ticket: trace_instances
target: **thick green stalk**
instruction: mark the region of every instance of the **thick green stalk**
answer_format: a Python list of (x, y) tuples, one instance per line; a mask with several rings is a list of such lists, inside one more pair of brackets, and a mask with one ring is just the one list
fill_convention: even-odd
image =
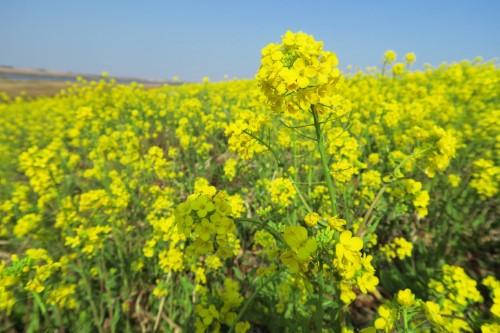
[(328, 163), (328, 159), (325, 147), (324, 136), (322, 132), (318, 114), (312, 105), (311, 109), (314, 119), (314, 124), (316, 135), (316, 139), (321, 159), (321, 164), (323, 173), (326, 180), (327, 186), (329, 193), (331, 204), (331, 208), (333, 216), (337, 216), (336, 194), (334, 185), (332, 177), (330, 173)]
[(405, 333), (409, 332), (408, 327), (408, 319), (406, 309), (404, 309), (403, 312), (404, 329), (404, 331)]

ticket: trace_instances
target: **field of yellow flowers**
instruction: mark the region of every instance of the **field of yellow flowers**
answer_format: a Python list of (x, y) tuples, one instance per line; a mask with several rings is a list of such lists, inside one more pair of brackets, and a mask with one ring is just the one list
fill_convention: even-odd
[(409, 52), (399, 63), (395, 51), (387, 51), (379, 68), (341, 73), (336, 55), (323, 49), (323, 44), (305, 33), (286, 32), (278, 43), (264, 47), (256, 80), (169, 86), (146, 90), (139, 84), (122, 85), (105, 78), (98, 82), (81, 82), (55, 96), (31, 100), (0, 98), (0, 332), (288, 332), (500, 332), (499, 229), (500, 136), (500, 71), (495, 63), (475, 60), (412, 71), (415, 55)]

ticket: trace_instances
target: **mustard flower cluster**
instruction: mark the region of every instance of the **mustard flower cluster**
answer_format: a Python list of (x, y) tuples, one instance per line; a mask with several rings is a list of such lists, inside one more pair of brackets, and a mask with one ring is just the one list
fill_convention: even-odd
[(440, 280), (431, 279), (428, 285), (430, 290), (435, 294), (436, 302), (429, 301), (425, 303), (425, 309), (429, 319), (434, 325), (444, 328), (447, 332), (458, 331), (468, 331), (472, 330), (469, 324), (461, 315), (469, 305), (484, 301), (477, 288), (477, 282), (468, 276), (461, 266), (445, 265), (442, 268), (442, 276)]
[(343, 303), (348, 305), (357, 298), (353, 288), (358, 288), (363, 294), (376, 291), (375, 289), (379, 282), (378, 278), (375, 275), (375, 269), (372, 264), (373, 257), (370, 255), (362, 254), (363, 245), (363, 241), (360, 237), (353, 236), (351, 231), (343, 231), (340, 235), (339, 241), (336, 245), (335, 254), (335, 258), (333, 264), (339, 272), (342, 279), (340, 283), (340, 297)]
[(500, 181), (500, 167), (495, 165), (495, 164), (492, 160), (480, 159), (473, 162), (474, 169), (473, 178), (471, 182), (470, 181), (470, 186), (478, 192), (481, 196), (485, 198), (489, 198), (495, 196), (498, 192)]
[[(433, 280), (429, 283), (429, 287), (432, 292), (429, 300), (420, 299), (409, 289), (399, 290), (393, 299), (386, 302), (378, 307), (377, 316), (372, 327), (367, 328), (362, 332), (387, 332), (411, 330), (416, 330), (446, 332), (472, 332), (472, 326), (463, 314), (469, 311), (473, 303), (483, 301), (476, 287), (476, 282), (465, 273), (461, 267), (444, 265), (442, 274), (439, 280)], [(481, 325), (481, 332), (490, 332), (495, 330), (498, 324), (493, 321)], [(494, 283), (495, 279), (489, 276), (487, 284)]]
[(291, 205), (296, 194), (296, 190), (291, 180), (284, 178), (277, 178), (270, 181), (268, 185), (268, 189), (270, 196), (272, 202), (280, 207), (287, 207)]
[[(201, 193), (192, 195), (184, 202), (178, 205), (175, 211), (175, 224), (179, 231), (190, 243), (185, 249), (186, 256), (191, 260), (206, 255), (215, 255), (223, 259), (230, 258), (238, 253), (240, 246), (238, 238), (236, 234), (236, 227), (231, 217), (231, 207), (227, 200), (226, 195), (222, 192), (217, 193)], [(180, 255), (167, 255), (171, 260), (175, 260)]]
[(257, 75), (257, 79), (268, 101), (272, 105), (272, 109), (292, 113), (300, 111), (308, 111), (312, 105), (322, 108), (333, 106), (332, 97), (334, 93), (334, 87), (340, 77), (340, 72), (337, 67), (338, 61), (334, 53), (323, 50), (323, 43), (304, 33), (287, 31), (283, 36), (280, 44), (269, 44), (262, 51), (262, 63)]
[(388, 261), (392, 261), (397, 258), (397, 259), (402, 260), (408, 257), (411, 257), (413, 248), (413, 244), (402, 237), (396, 237), (390, 242), (381, 247), (380, 250)]

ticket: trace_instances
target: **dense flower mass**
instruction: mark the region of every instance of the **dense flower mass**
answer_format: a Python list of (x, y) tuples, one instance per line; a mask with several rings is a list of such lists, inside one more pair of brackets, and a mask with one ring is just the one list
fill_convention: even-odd
[(269, 44), (262, 51), (262, 63), (257, 75), (257, 79), (262, 88), (264, 94), (275, 110), (279, 110), (291, 113), (299, 111), (308, 111), (312, 105), (320, 107), (329, 107), (333, 105), (335, 83), (340, 79), (340, 72), (337, 67), (338, 63), (337, 57), (334, 53), (323, 50), (323, 43), (302, 32), (295, 33), (288, 30), (282, 37), (281, 44)]
[(495, 63), (476, 60), (414, 70), (415, 54), (407, 53), (401, 61), (392, 49), (384, 54), (380, 68), (340, 73), (336, 55), (323, 49), (323, 43), (304, 33), (285, 32), (280, 43), (265, 46), (256, 80), (174, 85), (147, 89), (138, 84), (122, 85), (105, 78), (97, 82), (80, 81), (52, 98), (0, 97), (0, 331), (143, 332), (500, 332), (500, 284), (498, 274), (498, 217), (500, 173), (499, 137), (500, 73)]

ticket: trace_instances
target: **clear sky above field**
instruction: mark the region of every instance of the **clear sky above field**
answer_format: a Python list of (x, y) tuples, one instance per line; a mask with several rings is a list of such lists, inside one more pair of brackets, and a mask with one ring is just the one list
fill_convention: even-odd
[(258, 66), (261, 48), (270, 42), (277, 41), (287, 29), (305, 31), (324, 41), (326, 48), (337, 53), (342, 66), (351, 64), (363, 67), (379, 63), (385, 49), (393, 49), (400, 55), (413, 50), (417, 55), (417, 64), (470, 59), (478, 55), (488, 59), (500, 56), (500, 1), (442, 1), (270, 1), (216, 1), (90, 1), (42, 1), (2, 0), (0, 4), (0, 64), (92, 73), (107, 71), (112, 75), (164, 79), (177, 75), (186, 80), (199, 80), (206, 75), (217, 81), (225, 75), (252, 78)]

